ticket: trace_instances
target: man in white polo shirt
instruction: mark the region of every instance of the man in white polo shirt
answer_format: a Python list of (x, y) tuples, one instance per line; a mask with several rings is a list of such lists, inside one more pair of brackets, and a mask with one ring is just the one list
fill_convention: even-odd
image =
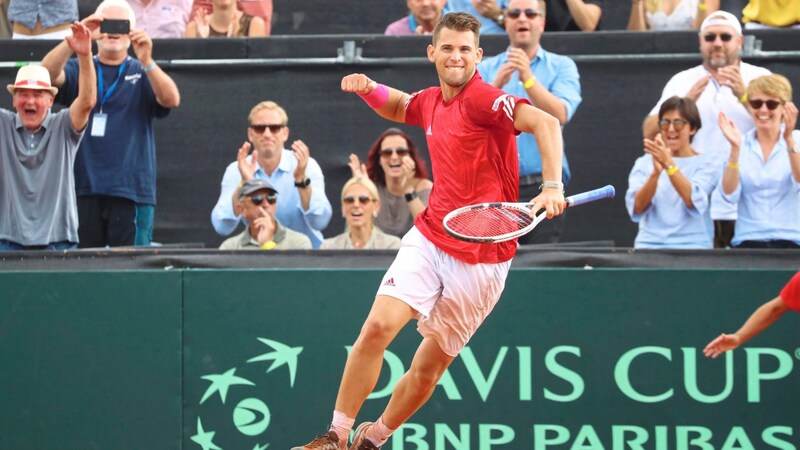
[(92, 61), (91, 33), (85, 25), (75, 22), (71, 28), (72, 34), (66, 38), (69, 47), (78, 55), (79, 71), (79, 94), (69, 108), (53, 114), (50, 110), (58, 89), (52, 86), (48, 70), (38, 64), (20, 67), (14, 84), (6, 87), (12, 95), (16, 113), (0, 108), (0, 166), (4, 172), (0, 180), (0, 250), (66, 249), (75, 247), (78, 241), (78, 222), (73, 170), (73, 163), (91, 111), (95, 103), (97, 79)]
[[(743, 134), (754, 127), (754, 123), (746, 107), (745, 89), (751, 80), (771, 73), (768, 69), (752, 65), (741, 61), (740, 53), (744, 42), (741, 25), (736, 17), (726, 11), (715, 11), (703, 21), (699, 34), (699, 46), (703, 61), (700, 65), (680, 72), (672, 77), (663, 89), (661, 97), (644, 121), (643, 132), (645, 138), (653, 139), (659, 131), (658, 114), (661, 103), (672, 96), (687, 97), (695, 101), (701, 117), (702, 126), (694, 136), (691, 147), (700, 152), (719, 152), (717, 160), (721, 166), (725, 164), (730, 146), (717, 124), (719, 113), (723, 112), (736, 123)], [(714, 221), (714, 247), (719, 248), (730, 247), (738, 207), (722, 199), (716, 189), (711, 200), (711, 216)]]

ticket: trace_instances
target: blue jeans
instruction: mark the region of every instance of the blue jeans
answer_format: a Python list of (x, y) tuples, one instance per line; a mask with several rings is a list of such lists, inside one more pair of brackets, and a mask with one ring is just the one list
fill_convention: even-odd
[(25, 246), (8, 240), (0, 239), (0, 251), (10, 251), (33, 250), (68, 250), (77, 248), (77, 244), (69, 241), (62, 241), (43, 245)]

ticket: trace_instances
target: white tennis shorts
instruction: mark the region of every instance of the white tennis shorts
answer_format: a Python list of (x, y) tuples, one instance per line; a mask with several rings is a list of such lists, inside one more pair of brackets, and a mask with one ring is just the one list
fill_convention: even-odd
[(404, 237), (396, 258), (385, 274), (377, 293), (399, 299), (417, 311), (418, 330), (422, 336), (435, 339), (446, 354), (456, 357), (492, 310), (501, 296), (510, 266), (512, 261), (492, 264), (469, 264), (458, 260), (439, 249), (418, 231), (415, 226)]

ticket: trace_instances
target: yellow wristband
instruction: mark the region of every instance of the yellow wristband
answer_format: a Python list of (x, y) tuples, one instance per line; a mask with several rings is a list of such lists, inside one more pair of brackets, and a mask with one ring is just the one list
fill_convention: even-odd
[(528, 89), (532, 87), (536, 83), (536, 79), (535, 77), (531, 77), (531, 78), (524, 82), (523, 87), (526, 89)]
[(239, 185), (238, 186), (240, 190), (243, 186), (244, 181), (243, 180), (239, 182)]
[(738, 163), (729, 163), (731, 162), (727, 163), (726, 167), (732, 169), (737, 170), (740, 168), (740, 164)]
[(273, 240), (270, 241), (265, 243), (260, 246), (261, 249), (265, 250), (269, 250), (274, 249), (277, 245), (275, 241)]
[(679, 171), (679, 166), (677, 165), (673, 165), (667, 168), (667, 172), (668, 176), (672, 176)]
[(748, 101), (748, 96), (746, 91), (739, 99), (739, 102), (743, 104), (747, 103)]
[(707, 11), (708, 7), (707, 3), (703, 2), (699, 3), (698, 4), (698, 10), (703, 11)]

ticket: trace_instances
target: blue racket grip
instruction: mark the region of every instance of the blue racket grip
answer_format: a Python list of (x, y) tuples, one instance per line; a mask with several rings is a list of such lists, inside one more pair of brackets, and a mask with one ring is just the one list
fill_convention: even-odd
[(613, 198), (615, 195), (615, 189), (612, 185), (608, 185), (601, 188), (596, 189), (570, 196), (565, 199), (567, 206), (575, 206), (594, 201), (606, 198)]

